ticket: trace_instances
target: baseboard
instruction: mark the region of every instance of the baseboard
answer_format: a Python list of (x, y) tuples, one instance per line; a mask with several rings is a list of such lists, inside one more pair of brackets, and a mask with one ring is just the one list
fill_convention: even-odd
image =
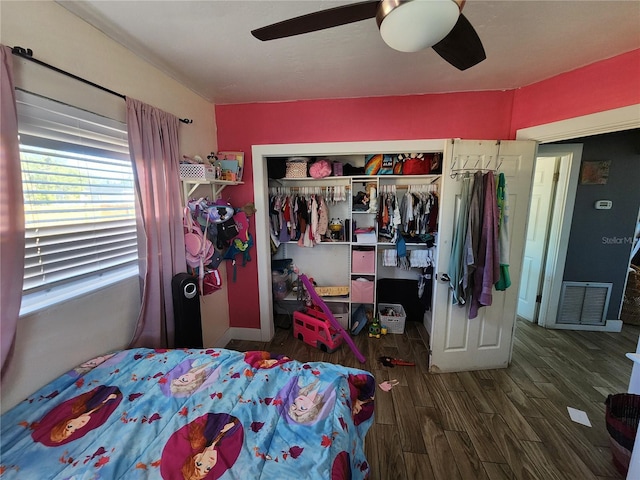
[(219, 340), (215, 345), (219, 348), (223, 348), (232, 340), (244, 340), (251, 341), (262, 342), (262, 333), (260, 329), (247, 328), (241, 327), (230, 327), (225, 333)]
[(231, 334), (231, 328), (230, 328), (226, 330), (226, 332), (214, 343), (214, 348), (226, 348), (226, 346), (233, 338)]
[(555, 324), (547, 325), (547, 328), (552, 329), (566, 330), (587, 331), (619, 332), (622, 330), (623, 322), (620, 320), (606, 320), (605, 325), (589, 325), (567, 324)]
[(607, 320), (606, 324), (607, 330), (605, 331), (616, 332), (621, 332), (623, 325), (623, 321), (621, 320)]

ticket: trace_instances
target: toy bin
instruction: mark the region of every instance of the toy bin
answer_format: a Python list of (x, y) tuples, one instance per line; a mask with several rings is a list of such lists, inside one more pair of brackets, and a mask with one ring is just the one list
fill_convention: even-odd
[(351, 303), (374, 303), (374, 290), (375, 282), (369, 280), (367, 279), (360, 278), (351, 280)]
[(373, 274), (375, 271), (375, 263), (376, 259), (374, 250), (352, 250), (352, 272), (359, 273), (364, 273)]
[(286, 297), (290, 290), (290, 280), (288, 272), (272, 271), (272, 283), (273, 295), (274, 299), (278, 300), (282, 300)]
[(404, 333), (406, 318), (406, 314), (402, 305), (398, 304), (392, 304), (378, 303), (378, 309), (381, 327), (386, 327), (389, 333), (398, 334)]
[(327, 303), (327, 306), (333, 315), (337, 322), (341, 325), (343, 329), (348, 330), (349, 328), (349, 309), (347, 303), (335, 303)]
[(272, 262), (272, 284), (273, 298), (276, 300), (283, 300), (288, 294), (292, 288), (291, 269), (292, 259), (274, 259)]

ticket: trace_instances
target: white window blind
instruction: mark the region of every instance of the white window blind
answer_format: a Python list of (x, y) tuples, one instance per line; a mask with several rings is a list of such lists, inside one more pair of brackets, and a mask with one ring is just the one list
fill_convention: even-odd
[(121, 269), (137, 269), (137, 243), (133, 177), (125, 124), (121, 122), (22, 91), (16, 91), (25, 212), (26, 244), (23, 296), (36, 292), (55, 289), (78, 281), (91, 282), (91, 277), (99, 277)]

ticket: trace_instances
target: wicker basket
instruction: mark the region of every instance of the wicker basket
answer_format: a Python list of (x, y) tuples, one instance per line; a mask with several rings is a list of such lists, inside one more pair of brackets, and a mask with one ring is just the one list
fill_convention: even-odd
[(622, 311), (621, 312), (621, 320), (625, 323), (636, 325), (640, 325), (640, 267), (631, 264), (630, 267), (630, 271), (628, 277), (626, 289), (624, 294)]
[(633, 450), (637, 430), (640, 417), (640, 395), (628, 394), (618, 394), (614, 395), (609, 395), (605, 402), (606, 408), (606, 427), (610, 437), (610, 443), (613, 462), (615, 466), (622, 475), (626, 475), (628, 471), (631, 454)]
[(199, 164), (180, 164), (179, 166), (181, 179), (200, 180), (215, 180), (216, 178), (215, 168), (211, 165)]

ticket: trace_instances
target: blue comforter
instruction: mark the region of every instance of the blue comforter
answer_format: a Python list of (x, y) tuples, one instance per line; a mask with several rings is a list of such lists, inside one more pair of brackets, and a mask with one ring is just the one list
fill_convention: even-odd
[(328, 363), (302, 363), (265, 352), (237, 352), (223, 349), (173, 350), (132, 349), (121, 351), (91, 360), (55, 380), (3, 415), (1, 421), (0, 479), (61, 479), (218, 479), (367, 479), (369, 471), (363, 448), (365, 435), (373, 420), (375, 381), (369, 373)]

